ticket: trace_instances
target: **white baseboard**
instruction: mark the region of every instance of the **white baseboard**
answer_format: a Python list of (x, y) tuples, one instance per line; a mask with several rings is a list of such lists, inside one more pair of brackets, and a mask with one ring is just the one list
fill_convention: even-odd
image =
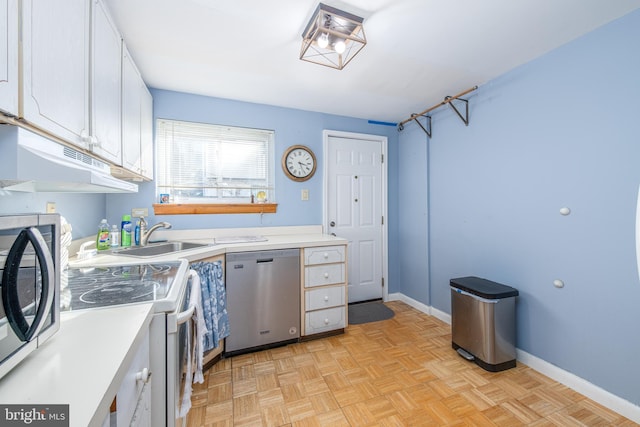
[(535, 370), (572, 389), (600, 404), (624, 416), (637, 423), (640, 423), (640, 407), (593, 384), (586, 380), (560, 368), (544, 360), (530, 354), (520, 349), (516, 349), (517, 360)]
[[(530, 354), (520, 349), (516, 349), (516, 356), (518, 361), (589, 398), (594, 401), (637, 423), (640, 423), (640, 407), (593, 384), (586, 380), (560, 368), (544, 360)], [(401, 301), (426, 314), (433, 316), (446, 323), (451, 325), (451, 316), (448, 314), (411, 298), (401, 293), (393, 293), (388, 295), (388, 301), (396, 300)]]

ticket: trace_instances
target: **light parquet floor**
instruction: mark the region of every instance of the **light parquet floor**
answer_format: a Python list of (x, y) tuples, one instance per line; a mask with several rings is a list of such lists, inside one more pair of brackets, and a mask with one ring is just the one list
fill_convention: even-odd
[(397, 314), (389, 320), (348, 327), (345, 334), (234, 357), (222, 360), (205, 373), (205, 383), (194, 385), (191, 411), (188, 417), (188, 427), (237, 426), (505, 426), (634, 426), (638, 425), (520, 363), (516, 368), (498, 373), (490, 373), (463, 359), (451, 347), (451, 326), (395, 300), (386, 304)]

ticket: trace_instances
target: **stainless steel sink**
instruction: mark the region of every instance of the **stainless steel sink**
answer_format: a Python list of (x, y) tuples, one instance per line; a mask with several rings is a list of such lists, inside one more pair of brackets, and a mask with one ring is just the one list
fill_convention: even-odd
[(160, 243), (152, 244), (142, 247), (135, 247), (119, 249), (113, 251), (113, 254), (140, 257), (147, 257), (163, 255), (182, 251), (192, 249), (210, 246), (209, 244), (201, 243), (196, 243), (176, 241), (169, 241)]

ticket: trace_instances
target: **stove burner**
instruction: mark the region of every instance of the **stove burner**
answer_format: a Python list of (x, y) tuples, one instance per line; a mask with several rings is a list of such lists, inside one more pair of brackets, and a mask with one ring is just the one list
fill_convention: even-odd
[(125, 304), (160, 301), (166, 299), (168, 295), (176, 274), (182, 264), (181, 261), (168, 261), (160, 263), (139, 264), (112, 266), (99, 266), (87, 268), (71, 268), (67, 271), (68, 287), (71, 297), (69, 310)]
[[(166, 273), (172, 269), (172, 265), (162, 264), (146, 264), (142, 265), (136, 265), (128, 266), (112, 267), (111, 275), (114, 277), (119, 278), (123, 277), (128, 278), (132, 276), (139, 277), (143, 277), (149, 274), (153, 275)], [(108, 273), (108, 270), (104, 273)]]
[(99, 304), (103, 305), (108, 303), (126, 301), (133, 303), (146, 300), (146, 297), (156, 292), (161, 285), (154, 281), (143, 281), (141, 282), (119, 282), (113, 283), (90, 290), (80, 295), (79, 300), (88, 304)]

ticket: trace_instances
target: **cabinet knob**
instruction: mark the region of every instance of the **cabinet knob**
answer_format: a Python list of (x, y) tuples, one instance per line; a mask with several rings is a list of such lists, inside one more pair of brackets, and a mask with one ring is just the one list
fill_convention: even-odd
[(325, 296), (324, 299), (324, 301), (329, 301), (329, 296)]
[(324, 275), (325, 278), (329, 278), (329, 273), (327, 272), (325, 272)]
[(323, 255), (325, 259), (328, 258), (329, 255), (326, 251)]
[(326, 318), (324, 320), (325, 325), (328, 325), (329, 324), (329, 320), (330, 319)]
[(144, 369), (136, 374), (136, 380), (141, 382), (146, 383), (148, 382), (151, 376), (151, 373), (148, 368), (144, 368)]

